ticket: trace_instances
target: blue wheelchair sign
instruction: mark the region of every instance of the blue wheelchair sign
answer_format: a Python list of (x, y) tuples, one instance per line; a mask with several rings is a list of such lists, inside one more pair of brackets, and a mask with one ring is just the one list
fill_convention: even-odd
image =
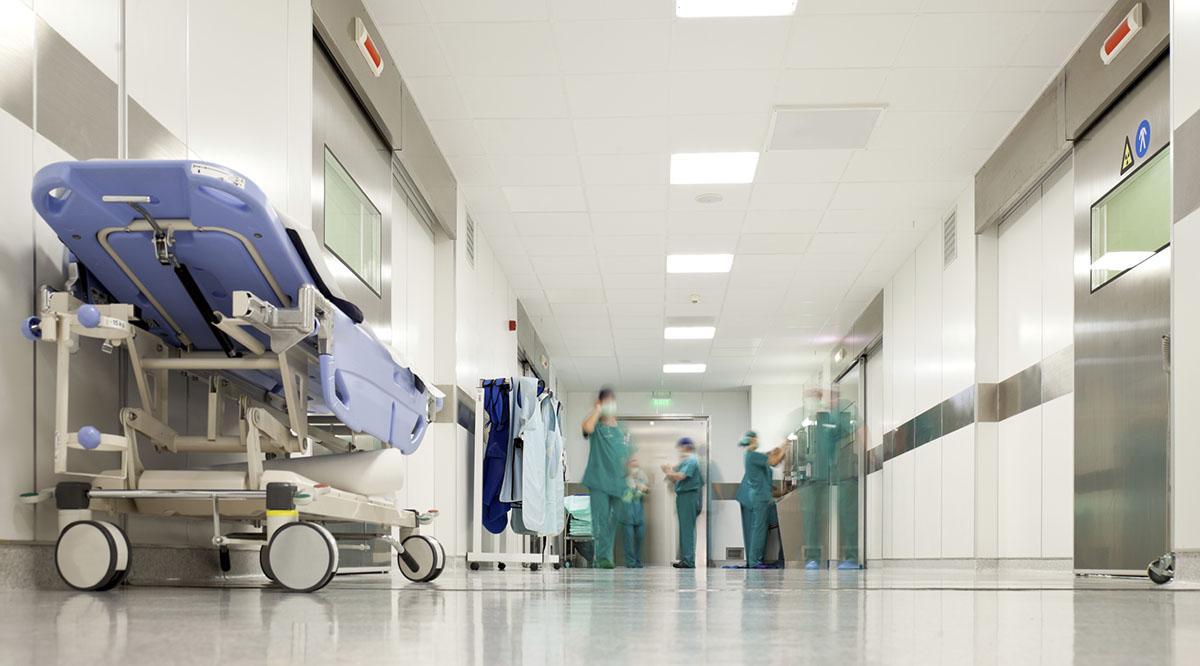
[(1135, 150), (1138, 158), (1144, 157), (1147, 153), (1150, 147), (1151, 131), (1149, 120), (1143, 119), (1139, 125), (1135, 137)]

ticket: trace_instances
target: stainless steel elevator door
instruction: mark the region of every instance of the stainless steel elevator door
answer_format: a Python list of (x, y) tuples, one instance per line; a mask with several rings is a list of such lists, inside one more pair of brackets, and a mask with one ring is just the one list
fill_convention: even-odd
[[(365, 319), (380, 336), (390, 343), (391, 313), (392, 176), (391, 155), (321, 46), (313, 40), (313, 231), (323, 246), (329, 268), (346, 297), (363, 311)], [(372, 208), (379, 213), (378, 237), (368, 239), (373, 247), (364, 249), (362, 255), (377, 252), (377, 270), (361, 271), (358, 258), (343, 252), (341, 257), (328, 224), (335, 202), (348, 197), (359, 199), (363, 206)], [(328, 179), (331, 166), (339, 179)], [(340, 188), (342, 196), (335, 196), (334, 188)]]
[[(1079, 572), (1144, 573), (1148, 564), (1168, 549), (1169, 378), (1163, 364), (1162, 337), (1169, 333), (1170, 251), (1169, 246), (1094, 291), (1092, 287), (1092, 207), (1119, 184), (1137, 176), (1139, 169), (1167, 147), (1170, 133), (1168, 61), (1159, 62), (1075, 147), (1075, 470), (1074, 567)], [(1135, 143), (1142, 122), (1149, 123), (1149, 146), (1139, 146), (1133, 165), (1121, 170), (1127, 140)]]

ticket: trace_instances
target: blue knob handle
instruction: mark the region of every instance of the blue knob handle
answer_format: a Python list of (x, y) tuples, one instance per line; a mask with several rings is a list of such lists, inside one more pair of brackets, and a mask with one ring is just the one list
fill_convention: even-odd
[(36, 342), (41, 339), (41, 322), (40, 317), (32, 316), (27, 318), (22, 322), (21, 329), (22, 336), (28, 340)]
[(99, 325), (101, 319), (101, 315), (98, 309), (94, 305), (88, 304), (80, 307), (77, 313), (77, 318), (82, 325), (87, 328), (94, 328)]
[(91, 450), (97, 448), (101, 442), (101, 433), (96, 427), (90, 426), (84, 426), (79, 431), (77, 437), (79, 444), (85, 449)]

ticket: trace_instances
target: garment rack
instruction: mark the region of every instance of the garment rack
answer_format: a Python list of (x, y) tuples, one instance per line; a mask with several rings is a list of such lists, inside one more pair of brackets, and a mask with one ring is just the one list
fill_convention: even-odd
[[(485, 390), (482, 382), (475, 389), (476, 406), (475, 410), (473, 472), (473, 492), (470, 499), (472, 522), (472, 546), (466, 557), (469, 569), (476, 570), (479, 563), (494, 563), (502, 570), (507, 563), (522, 564), (530, 564), (531, 568), (551, 566), (558, 568), (561, 560), (559, 555), (550, 552), (553, 539), (545, 537), (536, 537), (541, 545), (541, 553), (505, 552), (504, 546), (509, 530), (496, 536), (496, 550), (485, 550), (483, 546), (483, 535), (486, 529), (483, 525), (482, 505), (483, 487), (483, 469), (487, 443), (485, 435), (486, 411), (484, 406)], [(539, 379), (539, 388), (545, 385)], [(510, 380), (504, 380), (511, 385)]]

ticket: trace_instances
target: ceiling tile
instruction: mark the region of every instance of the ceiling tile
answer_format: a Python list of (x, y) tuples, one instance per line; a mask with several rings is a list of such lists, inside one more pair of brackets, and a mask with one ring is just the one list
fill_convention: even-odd
[(503, 185), (528, 186), (544, 185), (548, 186), (559, 185), (579, 185), (581, 181), (577, 157), (566, 155), (542, 155), (502, 156), (491, 157), (492, 172), (497, 181)]
[(913, 20), (913, 15), (896, 14), (892, 15), (854, 15), (809, 16), (797, 20), (786, 55), (785, 66), (799, 68), (830, 68), (891, 67)]
[(805, 252), (812, 239), (812, 234), (743, 234), (740, 239), (737, 249), (738, 254), (800, 254)]
[(508, 202), (499, 188), (487, 187), (472, 187), (464, 186), (459, 188), (463, 194), (469, 209), (474, 213), (508, 212)]
[[(546, 288), (563, 289), (597, 289), (602, 287), (601, 277), (594, 273), (582, 274), (540, 273), (536, 275), (539, 280), (539, 286)], [(536, 263), (538, 259), (531, 260)]]
[(497, 262), (503, 269), (506, 275), (534, 274), (533, 264), (526, 257), (520, 256), (497, 256)]
[(773, 70), (731, 70), (726, 71), (675, 72), (670, 75), (670, 114), (680, 116), (694, 114), (700, 109), (709, 114), (731, 114), (763, 112), (770, 108), (778, 73)]
[(447, 76), (451, 73), (447, 61), (443, 47), (438, 34), (432, 24), (408, 23), (405, 24), (382, 25), (380, 29), (388, 49), (403, 74), (405, 83), (409, 82), (410, 77), (437, 76)]
[(585, 211), (587, 207), (584, 197), (582, 188), (574, 186), (556, 186), (552, 187), (505, 187), (501, 188), (513, 212), (560, 212)]
[(884, 112), (869, 141), (868, 149), (904, 149), (930, 151), (940, 151), (949, 147), (954, 137), (966, 124), (972, 116), (966, 112), (913, 112), (888, 110)]
[(674, 235), (709, 234), (732, 234), (740, 232), (746, 214), (741, 210), (719, 211), (702, 210), (693, 212), (689, 211), (677, 211), (670, 213), (667, 229), (668, 233)]
[(998, 74), (999, 69), (967, 68), (944, 68), (954, 62), (942, 62), (943, 68), (897, 69), (891, 71), (880, 94), (881, 100), (887, 103), (890, 109), (901, 111), (971, 111), (977, 108)]
[(608, 289), (636, 289), (645, 288), (660, 289), (665, 286), (664, 274), (605, 274), (603, 277), (604, 286)]
[(545, 291), (547, 299), (553, 304), (565, 303), (578, 304), (601, 304), (605, 302), (604, 297), (604, 290), (599, 288), (593, 289), (568, 289), (546, 288)]
[(783, 55), (791, 22), (790, 16), (765, 18), (719, 19), (699, 19), (676, 21), (670, 37), (670, 67), (675, 70), (763, 69), (778, 67)]
[(631, 19), (674, 18), (674, 7), (668, 2), (648, 2), (644, 0), (606, 0), (600, 3), (593, 0), (554, 0), (551, 5), (554, 18), (561, 20)]
[(438, 146), (447, 156), (462, 155), (480, 155), (484, 154), (482, 139), (475, 128), (475, 123), (470, 120), (430, 120), (428, 124)]
[(670, 120), (670, 153), (707, 152), (739, 152), (760, 151), (765, 143), (769, 118), (767, 113), (760, 112), (753, 114), (730, 115), (672, 116)]
[(661, 326), (663, 319), (663, 307), (659, 304), (610, 304), (609, 309), (613, 318), (613, 328), (643, 327), (651, 325)]
[(963, 127), (957, 138), (957, 146), (968, 149), (979, 149), (994, 150), (1008, 133), (1020, 118), (1021, 113), (1015, 112), (991, 112), (974, 114)]
[(546, 0), (506, 0), (502, 3), (498, 3), (493, 0), (421, 0), (430, 20), (440, 22), (485, 21), (491, 22), (510, 21), (539, 21), (550, 18)]
[(644, 235), (642, 236), (599, 236), (595, 238), (595, 246), (597, 254), (601, 256), (646, 255), (661, 257), (666, 251), (666, 239), (660, 235)]
[(760, 210), (804, 209), (813, 210), (821, 210), (827, 206), (837, 186), (833, 183), (808, 183), (806, 184), (755, 184), (750, 202), (750, 208)]
[(471, 209), (470, 214), (472, 218), (482, 229), (485, 236), (491, 238), (514, 235), (518, 233), (510, 213), (504, 212), (499, 213), (491, 212), (478, 212)]
[(915, 12), (921, 9), (927, 0), (840, 0), (835, 3), (831, 3), (826, 0), (799, 0), (796, 13), (801, 16), (808, 14), (841, 14), (874, 13)]
[(697, 304), (685, 303), (669, 303), (665, 306), (664, 310), (666, 317), (697, 317), (704, 316), (715, 317), (720, 311), (720, 303), (717, 301), (710, 301)]
[(584, 73), (640, 72), (665, 70), (668, 64), (672, 25), (669, 20), (647, 21), (617, 21), (555, 22), (554, 29), (562, 71), (569, 74)]
[(1049, 84), (1058, 71), (1058, 67), (1021, 67), (1001, 69), (982, 101), (979, 110), (984, 111), (1017, 111), (1024, 112)]
[(708, 235), (689, 234), (685, 235), (672, 235), (667, 237), (667, 254), (732, 254), (737, 250), (738, 236), (734, 235)]
[(594, 274), (598, 272), (598, 267), (595, 258), (591, 256), (552, 257), (543, 256), (529, 259), (540, 278), (545, 275), (566, 274)]
[(571, 122), (565, 120), (543, 119), (484, 119), (475, 122), (488, 154), (495, 155), (573, 155), (576, 150)]
[(901, 183), (897, 182), (840, 183), (830, 205), (830, 209), (843, 209), (856, 210), (877, 209), (948, 208), (969, 181), (965, 179), (962, 181)]
[(797, 151), (767, 151), (761, 155), (754, 179), (756, 183), (786, 183), (835, 182), (840, 178), (855, 151), (845, 150), (801, 150)]
[(488, 158), (481, 156), (472, 156), (461, 155), (448, 158), (458, 186), (496, 187), (497, 183)]
[(667, 185), (669, 174), (669, 155), (663, 153), (644, 155), (584, 155), (579, 158), (585, 181), (588, 185)]
[(664, 299), (664, 293), (662, 289), (644, 288), (639, 288), (635, 289), (607, 289), (605, 292), (608, 303), (645, 303), (662, 304)]
[(454, 23), (442, 24), (437, 27), (451, 70), (458, 76), (514, 76), (558, 73), (559, 69), (555, 56), (553, 34), (548, 23), (511, 23)]
[(366, 0), (366, 5), (372, 18), (376, 24), (382, 26), (391, 24), (428, 22), (428, 17), (420, 2), (396, 2), (392, 0)]
[(508, 76), (504, 77), (458, 77), (459, 89), (467, 108), (473, 117), (480, 119), (493, 118), (560, 118), (568, 115), (568, 104), (559, 76)]
[(661, 186), (630, 185), (632, 186), (590, 186), (586, 188), (588, 205), (591, 210), (599, 212), (643, 211), (660, 211), (666, 209), (667, 203), (668, 186)]
[(713, 273), (709, 274), (666, 274), (666, 288), (676, 293), (698, 293), (723, 294), (729, 282), (730, 274)]
[(646, 116), (663, 115), (667, 112), (668, 98), (667, 77), (664, 73), (648, 72), (616, 74), (572, 75), (566, 76), (566, 88), (572, 114), (576, 118), (620, 116)]
[(625, 255), (623, 256), (602, 256), (599, 260), (601, 270), (605, 275), (612, 274), (661, 274), (665, 272), (665, 256), (645, 256)]
[(743, 233), (812, 233), (816, 231), (820, 222), (822, 212), (817, 210), (781, 211), (755, 211), (746, 212), (745, 222), (742, 229)]
[(790, 284), (794, 275), (794, 267), (786, 270), (769, 270), (765, 271), (751, 270), (738, 270), (732, 273), (729, 282), (730, 288), (741, 290), (748, 289), (773, 288), (777, 286)]
[(582, 256), (595, 257), (595, 250), (591, 238), (574, 236), (531, 236), (518, 239), (525, 247), (527, 255), (532, 258), (536, 266), (542, 258), (549, 256)]
[(873, 209), (871, 210), (830, 210), (825, 212), (820, 225), (820, 232), (863, 233), (883, 233), (916, 227), (916, 220), (921, 220), (923, 224), (940, 218), (943, 212), (939, 209), (912, 210)]
[(966, 151), (953, 150), (949, 153), (906, 149), (875, 149), (856, 151), (841, 180), (850, 182), (863, 181), (899, 181), (944, 180), (960, 178), (972, 178), (976, 170), (965, 159)]
[(662, 235), (666, 233), (667, 217), (666, 212), (627, 212), (611, 213), (593, 212), (591, 216), (593, 228), (597, 236), (648, 235)]
[(591, 228), (587, 214), (583, 213), (560, 213), (518, 213), (512, 215), (512, 220), (517, 231), (523, 236), (533, 237), (547, 235), (590, 236)]
[(1038, 15), (1033, 13), (986, 13), (982, 14), (923, 14), (917, 17), (895, 61), (897, 67), (936, 67), (951, 63), (961, 67), (978, 67), (1003, 66), (1010, 62), (1024, 39), (1038, 23)]
[(503, 237), (491, 238), (488, 242), (495, 253), (499, 255), (507, 255), (528, 256), (524, 239), (516, 236), (505, 236)]
[[(1013, 59), (1009, 64), (1014, 66), (1057, 67), (1064, 65), (1104, 12), (1084, 12), (1080, 13), (1047, 11), (1038, 18), (1031, 32), (1021, 45)], [(1049, 9), (1062, 8), (1055, 3)]]
[(844, 254), (869, 255), (875, 251), (883, 241), (884, 233), (818, 233), (813, 238), (808, 250), (808, 254), (822, 254), (827, 253)]
[[(736, 185), (676, 185), (670, 187), (670, 207), (672, 211), (719, 212), (724, 211), (744, 211), (748, 205), (752, 186), (740, 184)], [(719, 194), (722, 200), (714, 203), (703, 203), (697, 200), (700, 195)]]
[(879, 94), (886, 80), (889, 70), (885, 68), (847, 69), (790, 69), (782, 72), (778, 82), (776, 97), (776, 104), (805, 106), (818, 105), (860, 105), (880, 102)]
[(515, 275), (508, 277), (509, 286), (515, 291), (528, 290), (541, 290), (541, 284), (536, 275)]
[(584, 154), (628, 154), (665, 153), (669, 152), (669, 119), (665, 117), (631, 117), (627, 118), (585, 118), (573, 120), (579, 153)]
[(781, 255), (741, 255), (734, 257), (733, 274), (739, 276), (743, 273), (793, 273), (803, 254)]

